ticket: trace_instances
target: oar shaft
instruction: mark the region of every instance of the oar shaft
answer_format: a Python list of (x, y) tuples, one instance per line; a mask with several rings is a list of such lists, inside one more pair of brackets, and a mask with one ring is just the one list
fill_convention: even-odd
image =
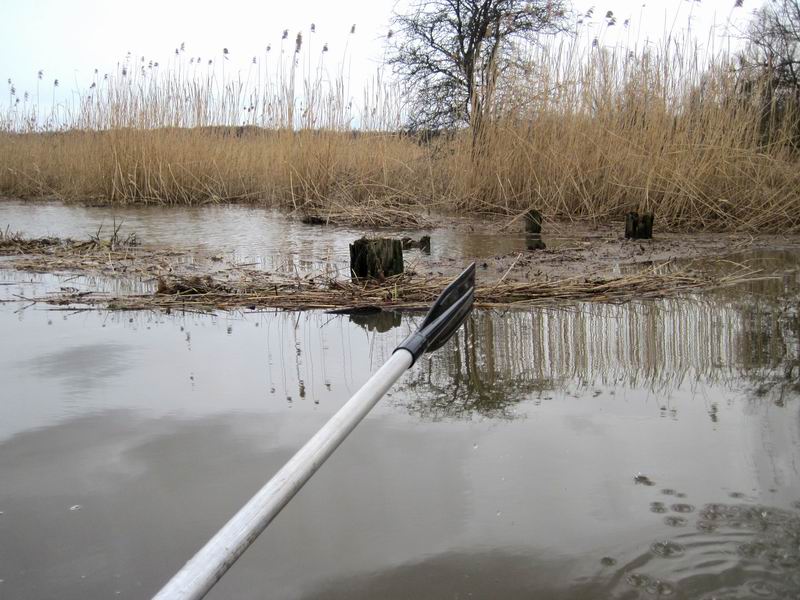
[(413, 357), (407, 350), (398, 349), (391, 357), (356, 393), (276, 474), (199, 552), (168, 582), (153, 599), (158, 600), (196, 600), (204, 597), (208, 592), (341, 443), (393, 384), (412, 365)]

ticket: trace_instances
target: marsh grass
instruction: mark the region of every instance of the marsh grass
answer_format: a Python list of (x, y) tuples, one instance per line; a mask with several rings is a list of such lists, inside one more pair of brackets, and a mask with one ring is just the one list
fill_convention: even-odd
[(797, 106), (769, 93), (760, 79), (735, 68), (729, 56), (706, 56), (698, 46), (671, 41), (639, 51), (586, 48), (576, 41), (538, 46), (525, 58), (529, 69), (499, 89), (484, 118), (479, 137), (463, 130), (415, 136), (401, 134), (406, 104), (399, 88), (376, 76), (356, 108), (343, 70), (330, 75), (321, 52), (317, 64), (302, 55), (302, 38), (296, 38), (294, 51), (265, 64), (254, 58), (252, 71), (231, 78), (198, 62), (175, 61), (168, 67), (123, 65), (114, 76), (100, 77), (73, 104), (59, 106), (44, 120), (40, 109), (9, 101), (0, 132), (0, 193), (10, 196), (121, 203), (197, 204), (213, 202), (248, 201), (277, 205), (304, 215), (374, 216), (384, 224), (392, 223), (392, 215), (455, 211), (515, 215), (534, 206), (550, 218), (610, 220), (632, 210), (654, 211), (660, 228), (795, 232), (800, 226), (799, 120)]

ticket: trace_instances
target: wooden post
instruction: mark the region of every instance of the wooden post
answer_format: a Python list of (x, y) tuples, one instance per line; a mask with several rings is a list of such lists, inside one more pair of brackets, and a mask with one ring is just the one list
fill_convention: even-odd
[(546, 249), (546, 245), (542, 240), (540, 234), (526, 234), (526, 245), (528, 250), (541, 250)]
[(525, 232), (532, 234), (540, 234), (542, 229), (542, 216), (540, 212), (532, 209), (527, 212), (525, 216)]
[(401, 238), (402, 249), (406, 250), (418, 248), (425, 253), (430, 253), (431, 244), (430, 240), (430, 236), (426, 235), (420, 237), (419, 242), (410, 237), (405, 237)]
[(626, 214), (625, 223), (625, 239), (635, 239), (637, 231), (638, 226), (639, 216), (637, 212), (630, 212)]
[(625, 224), (625, 238), (630, 239), (651, 239), (654, 217), (653, 213), (647, 213), (640, 215), (636, 212), (631, 212), (626, 215)]
[(639, 239), (652, 239), (652, 234), (653, 222), (654, 218), (652, 213), (648, 213), (640, 216), (639, 222), (637, 228), (637, 233), (636, 237)]
[(402, 244), (400, 240), (387, 238), (368, 239), (363, 237), (350, 244), (350, 266), (352, 278), (383, 278), (403, 273), (403, 261)]
[(420, 237), (419, 244), (420, 250), (428, 254), (431, 252), (431, 243), (430, 236), (425, 235)]

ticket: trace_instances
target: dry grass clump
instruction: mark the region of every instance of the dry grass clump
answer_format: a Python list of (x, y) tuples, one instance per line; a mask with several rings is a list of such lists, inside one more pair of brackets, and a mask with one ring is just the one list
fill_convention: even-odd
[(130, 279), (148, 280), (166, 273), (174, 272), (177, 267), (188, 268), (192, 263), (186, 259), (185, 253), (165, 248), (147, 248), (141, 246), (135, 234), (120, 236), (120, 226), (115, 226), (109, 236), (102, 236), (102, 227), (87, 240), (79, 241), (66, 238), (49, 237), (43, 238), (27, 238), (19, 234), (0, 231), (0, 256), (8, 256), (3, 265), (15, 269), (39, 273), (76, 273)]
[(53, 237), (33, 239), (27, 239), (19, 232), (11, 232), (9, 226), (4, 230), (0, 229), (0, 253), (5, 254), (20, 254), (41, 251), (52, 246), (58, 245), (64, 243), (60, 239)]
[(302, 212), (301, 221), (306, 224), (313, 225), (345, 225), (369, 227), (395, 227), (421, 229), (432, 226), (432, 221), (422, 213), (427, 210), (422, 204), (410, 205), (394, 205), (388, 202), (373, 201), (365, 205), (349, 205), (339, 204), (315, 209), (305, 208)]
[(102, 226), (85, 241), (76, 241), (69, 238), (60, 238), (52, 236), (41, 238), (27, 238), (18, 232), (11, 232), (8, 226), (5, 231), (0, 230), (0, 254), (9, 255), (79, 255), (94, 252), (126, 252), (139, 245), (136, 233), (131, 233), (122, 238), (120, 233), (121, 225), (115, 225), (109, 237), (105, 238), (102, 235)]
[[(340, 312), (369, 309), (376, 310), (426, 310), (451, 279), (443, 277), (426, 278), (407, 274), (389, 278), (382, 282), (345, 280), (326, 276), (287, 277), (261, 271), (240, 271), (219, 274), (215, 276), (163, 274), (159, 276), (155, 293), (111, 296), (82, 292), (79, 297), (70, 292), (33, 300), (58, 304), (78, 303), (104, 306), (113, 310), (163, 309), (193, 310), (276, 308), (286, 310), (330, 310)], [(752, 280), (754, 274), (746, 268), (721, 276), (685, 269), (665, 270), (655, 268), (617, 277), (568, 278), (519, 282), (498, 281), (481, 284), (476, 288), (475, 305), (479, 308), (519, 308), (564, 301), (623, 302), (638, 299), (662, 297), (684, 292), (732, 285)]]
[(416, 138), (402, 134), (403, 100), (395, 88), (378, 80), (365, 96), (363, 106), (355, 108), (342, 73), (331, 78), (319, 68), (295, 74), (296, 57), (269, 72), (258, 63), (258, 76), (221, 78), (194, 65), (177, 64), (172, 70), (130, 69), (94, 82), (75, 105), (63, 106), (46, 125), (15, 105), (0, 117), (0, 193), (19, 197), (56, 196), (64, 199), (127, 203), (195, 204), (211, 202), (254, 201), (276, 205), (324, 222), (419, 226), (426, 211), (517, 214), (534, 206), (550, 218), (609, 220), (632, 210), (655, 212), (658, 227), (750, 231), (795, 231), (800, 229), (800, 110), (793, 104), (777, 106), (760, 82), (745, 80), (727, 56), (708, 56), (696, 46), (672, 42), (638, 51), (585, 48), (576, 42), (539, 47), (524, 59), (530, 67), (526, 75), (505, 84), (482, 120), (482, 132), (454, 131)]
[(229, 293), (230, 289), (227, 285), (215, 280), (209, 275), (202, 276), (196, 275), (182, 277), (172, 277), (162, 276), (157, 279), (156, 294), (160, 295), (193, 296), (223, 295)]

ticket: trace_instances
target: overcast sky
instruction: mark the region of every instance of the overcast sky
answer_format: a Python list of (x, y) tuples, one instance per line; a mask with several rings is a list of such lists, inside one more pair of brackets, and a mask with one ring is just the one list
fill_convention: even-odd
[[(282, 30), (289, 29), (289, 39), (284, 42), (287, 53), (292, 51), (296, 32), (302, 31), (312, 53), (320, 51), (324, 42), (330, 46), (328, 64), (340, 61), (346, 48), (353, 90), (380, 66), (392, 8), (404, 5), (405, 0), (371, 0), (355, 2), (328, 0), (230, 0), (226, 2), (199, 0), (0, 0), (0, 75), (4, 84), (10, 77), (20, 95), (25, 91), (36, 92), (38, 70), (43, 70), (42, 89), (51, 89), (53, 79), (59, 78), (63, 92), (87, 87), (94, 71), (112, 72), (128, 52), (167, 64), (180, 44), (185, 43), (187, 55), (220, 60), (223, 48), (229, 48), (231, 69), (246, 69), (253, 57), (265, 56), (267, 44), (280, 51)], [(726, 29), (741, 28), (752, 11), (760, 2), (744, 0), (744, 8), (734, 8), (734, 0), (576, 0), (572, 3), (578, 13), (595, 5), (593, 32), (585, 35), (599, 35), (603, 43), (610, 46), (622, 40), (642, 43), (645, 38), (660, 39), (666, 30), (682, 32), (689, 24), (702, 43), (713, 38), (719, 44)], [(614, 11), (618, 24), (608, 29), (603, 18), (608, 10)], [(316, 25), (316, 33), (309, 33), (311, 23)], [(357, 25), (351, 36), (351, 25)]]

